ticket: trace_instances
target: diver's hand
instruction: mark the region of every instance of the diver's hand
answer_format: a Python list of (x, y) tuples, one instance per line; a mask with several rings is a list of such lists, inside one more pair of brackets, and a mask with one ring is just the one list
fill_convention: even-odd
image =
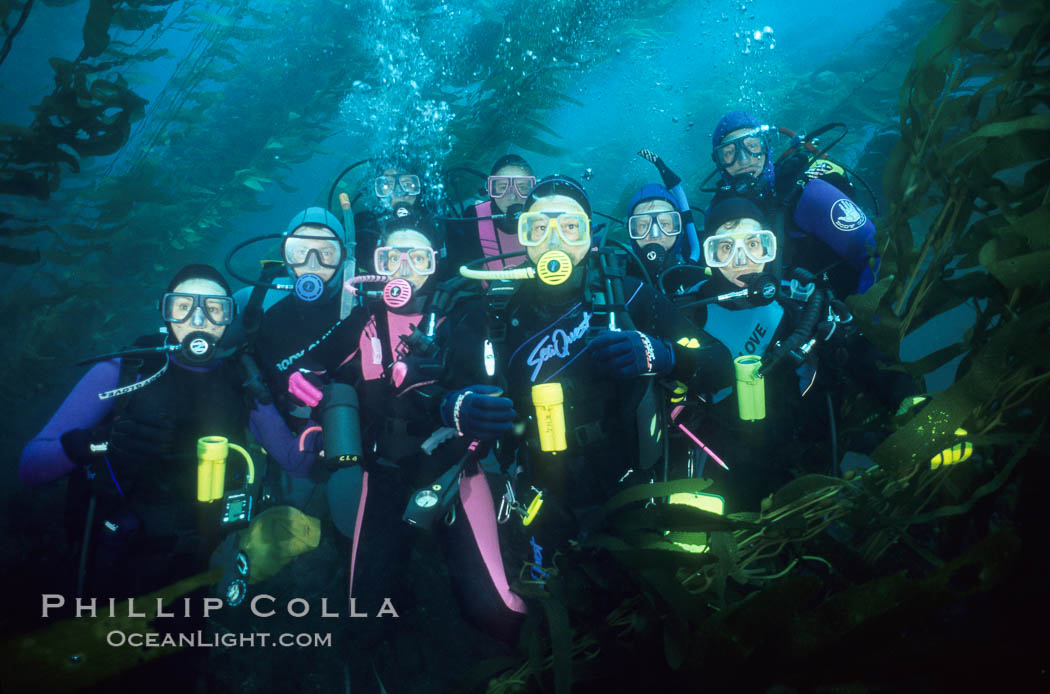
[(502, 396), (502, 391), (499, 387), (479, 384), (449, 393), (444, 399), (440, 409), (443, 422), (447, 426), (454, 427), (460, 434), (479, 440), (495, 439), (512, 429), (513, 423), (517, 416), (510, 399)]
[(640, 332), (632, 331), (603, 331), (590, 341), (589, 348), (600, 369), (607, 371), (617, 378), (635, 378), (640, 376), (653, 374), (666, 375), (670, 373), (674, 365), (673, 353), (663, 340)]
[(658, 162), (662, 162), (661, 161), (660, 157), (650, 150), (646, 149), (641, 149), (637, 154), (648, 161), (654, 164), (659, 166)]
[(288, 387), (288, 392), (299, 402), (309, 407), (316, 407), (321, 402), (323, 395), (321, 388), (322, 380), (318, 374), (306, 369), (298, 369), (289, 376)]
[(69, 459), (76, 464), (82, 466), (88, 465), (105, 453), (107, 449), (106, 443), (109, 437), (108, 432), (104, 427), (95, 427), (90, 429), (84, 428), (70, 430), (62, 434), (59, 440), (64, 452)]
[(639, 156), (654, 164), (657, 168), (665, 187), (669, 190), (674, 188), (681, 183), (681, 179), (666, 165), (660, 157), (650, 150), (643, 149), (638, 152)]
[(116, 452), (132, 458), (163, 458), (172, 451), (175, 435), (175, 423), (173, 413), (159, 412), (148, 420), (142, 417), (125, 415), (121, 415), (114, 419), (109, 434), (109, 452)]

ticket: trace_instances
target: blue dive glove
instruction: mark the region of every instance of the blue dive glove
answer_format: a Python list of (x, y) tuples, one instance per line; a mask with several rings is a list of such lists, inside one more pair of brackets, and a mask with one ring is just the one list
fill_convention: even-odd
[(603, 331), (590, 341), (589, 347), (600, 368), (609, 371), (614, 378), (631, 378), (651, 374), (668, 375), (674, 367), (674, 360), (672, 351), (663, 340), (637, 331)]
[(440, 409), (442, 419), (446, 426), (455, 427), (460, 434), (479, 440), (494, 439), (511, 430), (517, 415), (509, 398), (501, 397), (502, 390), (496, 386), (484, 385), (473, 385), (466, 388), (452, 392), (445, 396)]

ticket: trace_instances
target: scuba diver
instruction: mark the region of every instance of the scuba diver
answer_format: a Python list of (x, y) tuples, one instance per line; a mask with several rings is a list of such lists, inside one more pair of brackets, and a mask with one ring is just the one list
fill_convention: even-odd
[[(708, 350), (700, 348), (700, 333), (664, 297), (639, 280), (612, 273), (611, 248), (592, 249), (590, 201), (581, 184), (566, 176), (550, 176), (539, 181), (528, 197), (518, 221), (518, 239), (529, 259), (524, 266), (498, 271), (461, 268), (463, 276), (492, 282), (524, 280), (508, 298), (489, 292), (489, 308), (483, 334), (462, 335), (457, 347), (457, 363), (468, 367), (459, 377), (461, 383), (479, 382), (497, 385), (524, 421), (522, 434), (502, 438), (496, 455), (516, 479), (523, 498), (530, 487), (542, 493), (543, 505), (525, 533), (533, 536), (524, 550), (532, 563), (550, 567), (551, 552), (590, 530), (594, 513), (623, 486), (652, 479), (664, 451), (659, 422), (663, 406), (658, 381), (672, 378), (689, 384), (708, 369)], [(444, 423), (458, 428), (456, 401), (446, 399), (441, 411)]]
[(208, 265), (187, 265), (169, 283), (158, 304), (168, 332), (137, 339), (135, 348), (103, 357), (81, 379), (41, 432), (24, 447), (18, 471), (22, 483), (35, 486), (70, 475), (70, 487), (67, 499), (67, 527), (83, 535), (79, 588), (89, 579), (90, 595), (138, 596), (206, 568), (208, 555), (234, 520), (226, 514), (253, 495), (251, 464), (246, 476), (232, 460), (220, 484), (222, 504), (201, 503), (197, 458), (201, 437), (220, 437), (243, 443), (250, 412), (252, 428), (271, 452), (283, 451), (278, 462), (292, 469), (304, 463), (302, 455), (287, 445), (291, 434), (274, 419), (275, 411), (242, 389), (243, 376), (222, 338), (236, 313), (228, 284), (219, 272)]
[[(523, 618), (524, 604), (511, 590), (501, 562), (493, 497), (474, 451), (477, 439), (509, 430), (513, 413), (508, 399), (488, 396), (485, 385), (472, 386), (470, 395), (451, 394), (445, 380), (448, 344), (456, 336), (470, 335), (484, 311), (469, 283), (461, 278), (437, 283), (439, 260), (426, 219), (413, 215), (390, 218), (373, 254), (375, 274), (355, 277), (344, 287), (365, 300), (351, 318), (352, 329), (340, 336), (332, 334), (314, 350), (329, 383), (313, 374), (294, 373), (289, 386), (296, 397), (314, 408), (325, 442), (325, 465), (334, 471), (326, 486), (333, 522), (349, 544), (349, 592), (357, 609), (374, 615), (386, 597), (394, 600), (407, 589), (404, 578), (414, 526), (437, 529), (447, 558), (454, 591), (466, 620), (483, 632), (509, 643), (514, 641)], [(353, 651), (371, 654), (388, 626), (378, 619), (353, 628)], [(347, 403), (347, 389), (354, 391), (349, 400), (360, 404), (358, 422), (341, 422), (327, 416), (336, 399)], [(466, 437), (456, 436), (457, 429), (442, 428), (439, 410), (449, 397), (458, 398), (457, 420)], [(354, 455), (336, 455), (328, 448), (333, 440), (345, 440), (346, 430), (355, 429)], [(354, 683), (372, 681), (368, 657), (355, 660)]]
[(781, 267), (803, 267), (826, 282), (838, 296), (865, 292), (874, 282), (879, 260), (874, 245), (875, 226), (849, 194), (833, 184), (845, 185), (846, 177), (838, 172), (841, 168), (821, 159), (812, 162), (801, 152), (786, 158), (777, 170), (772, 159), (770, 134), (773, 129), (750, 114), (740, 111), (727, 113), (719, 122), (712, 135), (712, 156), (722, 183), (711, 204), (725, 197), (743, 196), (752, 199), (764, 212), (777, 239), (779, 255), (772, 272), (776, 275)]
[(835, 431), (833, 417), (841, 408), (840, 381), (847, 375), (879, 399), (884, 407), (892, 408), (917, 389), (901, 372), (877, 370), (875, 349), (851, 324), (850, 310), (806, 270), (792, 269), (781, 282), (767, 271), (779, 254), (778, 242), (761, 209), (746, 197), (726, 197), (715, 203), (707, 215), (702, 252), (712, 275), (674, 300), (708, 334), (717, 340), (724, 364), (732, 361), (733, 369), (714, 369), (707, 384), (711, 389), (690, 394), (704, 399), (705, 405), (695, 410), (687, 409), (689, 426), (729, 466), (729, 471), (708, 463), (705, 456), (694, 475), (703, 474), (717, 481), (712, 490), (724, 495), (735, 510), (756, 510), (761, 499), (791, 479), (796, 472), (834, 472), (839, 455), (832, 439), (832, 465), (813, 462), (828, 459), (813, 453)]
[[(462, 219), (450, 222), (448, 230), (448, 249), (449, 265), (454, 269), (469, 261), (483, 257), (488, 258), (510, 253), (520, 253), (524, 250), (517, 241), (516, 217), (536, 181), (532, 167), (520, 155), (506, 154), (494, 163), (486, 182), (489, 199), (472, 205), (465, 211)], [(525, 255), (520, 255), (489, 261), (485, 268), (492, 270), (513, 267), (525, 262)]]
[[(390, 216), (404, 216), (409, 213), (429, 217), (433, 213), (427, 210), (428, 202), (423, 177), (425, 166), (421, 163), (409, 160), (397, 160), (381, 164), (376, 170), (376, 176), (372, 179), (370, 191), (381, 206), (379, 212), (368, 209), (360, 211), (353, 215), (354, 224), (357, 233), (358, 257), (371, 260), (382, 230)], [(439, 257), (445, 256), (444, 238), (436, 238)]]
[[(628, 229), (633, 248), (642, 260), (651, 279), (655, 281), (660, 273), (675, 265), (686, 263), (697, 263), (700, 259), (700, 246), (689, 202), (681, 183), (681, 178), (670, 169), (662, 159), (650, 150), (644, 149), (637, 154), (655, 165), (664, 185), (647, 184), (633, 196), (628, 206)], [(673, 214), (660, 216), (660, 212), (670, 212)]]
[[(340, 319), (342, 270), (347, 257), (343, 226), (333, 214), (321, 207), (310, 207), (296, 214), (289, 223), (281, 239), (281, 254), (284, 268), (294, 280), (293, 291), (263, 313), (255, 304), (256, 316), (250, 321), (249, 342), (258, 359), (260, 369), (280, 411), (288, 418), (289, 424), (297, 433), (308, 427), (309, 410), (287, 396), (288, 378), (300, 368), (311, 369), (317, 365), (312, 352), (326, 335), (333, 332), (347, 336), (348, 319)], [(255, 286), (252, 298), (257, 300), (273, 283), (239, 278)]]

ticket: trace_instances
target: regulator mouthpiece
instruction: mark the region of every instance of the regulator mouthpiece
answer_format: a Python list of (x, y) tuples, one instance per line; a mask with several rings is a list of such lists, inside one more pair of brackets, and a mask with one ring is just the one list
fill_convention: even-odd
[(643, 261), (650, 270), (660, 268), (664, 265), (667, 255), (666, 249), (658, 243), (650, 243), (640, 247)]
[(551, 286), (556, 286), (565, 282), (571, 275), (573, 266), (571, 258), (565, 252), (558, 250), (552, 250), (543, 254), (538, 260), (536, 268), (536, 273), (542, 282)]
[(390, 308), (399, 308), (404, 306), (411, 300), (413, 293), (413, 287), (406, 279), (398, 278), (385, 283), (382, 294), (384, 303)]
[(321, 297), (324, 292), (325, 282), (318, 275), (311, 273), (307, 273), (297, 278), (294, 285), (294, 291), (296, 296), (303, 301), (311, 302)]
[(185, 361), (191, 364), (205, 364), (213, 358), (217, 342), (212, 334), (202, 331), (193, 331), (186, 335), (180, 343), (180, 352)]

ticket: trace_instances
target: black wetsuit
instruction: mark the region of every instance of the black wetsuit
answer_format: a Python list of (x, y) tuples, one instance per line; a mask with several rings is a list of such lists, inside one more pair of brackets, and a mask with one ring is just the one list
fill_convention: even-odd
[[(489, 334), (504, 328), (506, 337), (496, 343), (496, 380), (527, 424), (523, 438), (505, 437), (500, 454), (509, 467), (523, 466), (527, 482), (516, 485), (524, 493), (532, 485), (545, 492), (543, 509), (527, 531), (544, 550), (526, 549), (528, 561), (536, 559), (534, 552), (543, 552), (541, 563), (548, 562), (550, 547), (560, 547), (589, 528), (589, 517), (608, 499), (626, 486), (649, 480), (650, 470), (641, 470), (638, 410), (643, 401), (652, 404), (653, 412), (659, 412), (664, 395), (655, 378), (615, 379), (602, 372), (588, 350), (589, 338), (608, 325), (607, 314), (596, 314), (594, 305), (585, 302), (583, 289), (578, 280), (575, 287), (549, 287), (531, 280), (520, 287), (504, 308), (498, 310)], [(673, 345), (676, 362), (671, 378), (689, 381), (707, 369), (708, 350), (695, 348), (703, 341), (701, 334), (665, 298), (635, 279), (623, 279), (623, 298), (626, 310), (617, 313), (620, 328), (639, 330)], [(541, 451), (535, 420), (532, 386), (545, 383), (560, 383), (562, 388), (567, 451), (553, 454)], [(460, 348), (471, 352), (474, 361), (462, 360), (463, 366), (476, 368), (482, 364), (482, 341), (476, 333), (465, 337)], [(475, 371), (467, 380), (485, 377)], [(648, 432), (643, 443), (652, 444)]]
[[(401, 519), (414, 489), (428, 486), (465, 456), (470, 439), (454, 435), (427, 455), (420, 445), (443, 425), (438, 410), (449, 389), (447, 374), (464, 370), (449, 363), (447, 348), (453, 337), (471, 334), (485, 313), (479, 300), (461, 296), (450, 306), (429, 301), (418, 311), (394, 311), (375, 301), (352, 316), (352, 341), (327, 340), (317, 351), (322, 364), (339, 380), (353, 385), (358, 393), (365, 466), (363, 492), (347, 492), (361, 522), (352, 538), (353, 591), (359, 609), (376, 609), (382, 599), (408, 590), (404, 580), (410, 540), (420, 532)], [(480, 466), (472, 462), (464, 468), (459, 495), (451, 508), (456, 520), (449, 526), (439, 520), (431, 527), (439, 533), (448, 562), (453, 589), (466, 620), (494, 637), (513, 642), (521, 622), (521, 612), (515, 612), (499, 556), (499, 544), (481, 538), (496, 539), (493, 500)], [(379, 638), (377, 629), (357, 630), (358, 640), (370, 641)], [(418, 344), (408, 338), (413, 326), (419, 328)], [(464, 492), (468, 485), (473, 494), (465, 501)], [(329, 484), (341, 482), (334, 476)]]
[[(220, 539), (221, 504), (204, 504), (197, 501), (197, 441), (200, 437), (219, 435), (244, 445), (248, 413), (239, 386), (238, 376), (230, 363), (219, 362), (200, 369), (174, 363), (155, 381), (115, 400), (109, 419), (120, 417), (174, 428), (173, 445), (157, 460), (144, 460), (125, 456), (118, 449), (107, 453), (107, 460), (92, 462), (93, 484), (82, 473), (71, 476), (70, 503), (73, 518), (80, 519), (91, 486), (98, 492), (95, 519), (97, 532), (89, 577), (93, 595), (137, 596), (207, 569), (208, 557)], [(143, 359), (124, 358), (118, 384), (123, 386), (148, 378), (164, 365), (164, 357)], [(226, 479), (244, 479), (244, 472), (233, 454), (228, 465), (236, 471)]]
[[(702, 395), (706, 402), (687, 409), (687, 426), (731, 468), (728, 472), (709, 460), (694, 474), (715, 479), (716, 485), (708, 491), (726, 496), (727, 512), (757, 511), (761, 499), (800, 473), (831, 473), (829, 396), (836, 411), (841, 405), (842, 376), (848, 375), (881, 400), (885, 407), (895, 407), (903, 397), (916, 390), (913, 383), (900, 372), (880, 372), (876, 366), (878, 356), (870, 343), (854, 328), (839, 325), (828, 343), (818, 342), (809, 359), (800, 365), (786, 358), (762, 380), (765, 396), (765, 417), (757, 421), (744, 421), (740, 418), (734, 369), (714, 369)], [(776, 343), (789, 337), (798, 325), (805, 307), (803, 298), (791, 299), (785, 286), (774, 302), (764, 306), (753, 306), (745, 298), (687, 308), (694, 322), (717, 340), (722, 362), (728, 364), (736, 357), (753, 354), (768, 357), (774, 352)], [(739, 290), (715, 270), (716, 274), (691, 290), (691, 300), (709, 298)]]
[(291, 294), (284, 297), (263, 314), (261, 325), (255, 340), (255, 349), (258, 364), (279, 410), (294, 430), (299, 429), (310, 413), (288, 394), (288, 378), (299, 368), (317, 370), (320, 360), (314, 352), (323, 340), (330, 339), (335, 342), (349, 339), (352, 315), (340, 322), (340, 291), (330, 287), (322, 297), (312, 302), (306, 302)]

